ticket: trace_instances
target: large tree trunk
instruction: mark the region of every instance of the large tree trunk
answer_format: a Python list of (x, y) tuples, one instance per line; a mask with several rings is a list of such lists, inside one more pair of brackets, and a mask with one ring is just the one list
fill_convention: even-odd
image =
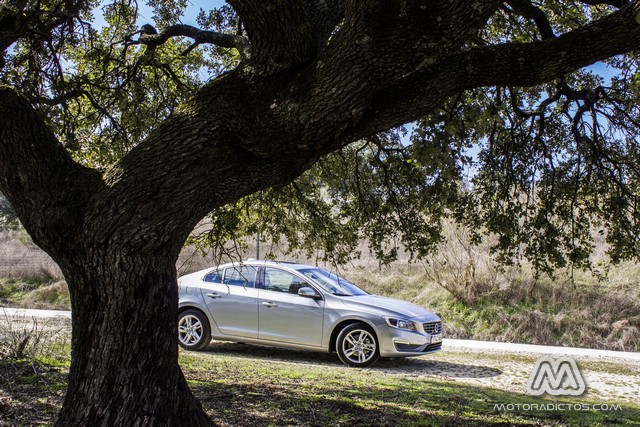
[[(11, 89), (0, 86), (0, 170), (0, 185), (35, 242), (52, 256), (61, 268), (69, 286), (72, 306), (72, 357), (67, 394), (57, 426), (196, 426), (212, 424), (189, 390), (178, 364), (177, 325), (178, 294), (175, 263), (183, 242), (198, 218), (194, 215), (188, 220), (178, 215), (189, 204), (162, 204), (150, 194), (150, 185), (118, 191), (118, 180), (114, 179), (107, 184), (101, 175), (74, 162), (27, 101)], [(151, 169), (171, 162), (162, 160), (146, 163)], [(175, 189), (178, 194), (189, 194), (185, 190)]]
[(176, 340), (178, 296), (176, 282), (175, 255), (162, 253), (146, 256), (127, 252), (120, 247), (110, 250), (92, 251), (85, 257), (79, 257), (61, 265), (71, 290), (73, 320), (72, 359), (67, 396), (56, 425), (63, 426), (200, 426), (212, 424), (188, 388), (178, 364), (178, 349)]

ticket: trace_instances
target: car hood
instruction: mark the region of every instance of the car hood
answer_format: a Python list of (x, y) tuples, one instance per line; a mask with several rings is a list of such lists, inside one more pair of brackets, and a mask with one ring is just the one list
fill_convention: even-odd
[(344, 304), (352, 308), (379, 314), (383, 316), (394, 316), (404, 318), (416, 318), (424, 321), (439, 320), (439, 317), (430, 311), (409, 302), (377, 295), (360, 295), (360, 296), (341, 297)]

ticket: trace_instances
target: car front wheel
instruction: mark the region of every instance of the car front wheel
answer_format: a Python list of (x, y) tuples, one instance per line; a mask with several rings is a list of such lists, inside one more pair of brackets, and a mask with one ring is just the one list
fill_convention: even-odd
[(210, 329), (208, 321), (205, 315), (200, 311), (191, 309), (180, 313), (178, 323), (178, 332), (179, 344), (185, 349), (194, 351), (202, 349), (208, 345), (211, 339), (210, 334)]
[(340, 332), (337, 338), (336, 345), (337, 353), (340, 359), (345, 364), (354, 367), (366, 367), (376, 362), (379, 358), (379, 349), (375, 333), (370, 327), (363, 323), (356, 323), (347, 326)]

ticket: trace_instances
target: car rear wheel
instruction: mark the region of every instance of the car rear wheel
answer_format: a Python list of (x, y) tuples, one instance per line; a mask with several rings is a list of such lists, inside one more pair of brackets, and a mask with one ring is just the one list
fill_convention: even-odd
[(209, 344), (211, 339), (210, 332), (210, 327), (206, 317), (201, 311), (191, 309), (180, 313), (178, 323), (178, 332), (179, 344), (185, 349), (194, 351), (203, 349), (205, 347)]
[(379, 358), (379, 351), (377, 339), (375, 333), (370, 327), (363, 323), (356, 323), (346, 326), (339, 334), (336, 341), (337, 353), (340, 359), (344, 364), (355, 367), (366, 367), (376, 362)]

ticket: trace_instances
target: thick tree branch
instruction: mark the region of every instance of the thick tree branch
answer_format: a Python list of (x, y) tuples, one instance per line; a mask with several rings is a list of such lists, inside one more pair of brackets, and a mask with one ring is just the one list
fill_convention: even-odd
[[(511, 43), (482, 47), (476, 47), (450, 55), (435, 63), (428, 58), (411, 74), (378, 92), (372, 102), (370, 123), (384, 123), (380, 130), (395, 126), (428, 113), (433, 103), (438, 103), (460, 91), (485, 86), (504, 86), (527, 87), (547, 82), (599, 61), (640, 48), (640, 25), (636, 18), (640, 10), (640, 1), (625, 7), (585, 26), (552, 39), (527, 43)], [(366, 126), (366, 132), (371, 132), (370, 127)]]
[(0, 69), (4, 67), (3, 59), (4, 53), (12, 44), (25, 35), (28, 29), (23, 16), (23, 11), (27, 3), (25, 0), (8, 0), (0, 3)]
[[(106, 186), (95, 196), (96, 204), (91, 207), (87, 224), (99, 224), (98, 218), (106, 216), (111, 218), (115, 228), (100, 228), (85, 231), (96, 239), (96, 245), (115, 244), (152, 252), (171, 244), (181, 245), (198, 221), (214, 208), (235, 201), (239, 197), (272, 186), (288, 183), (306, 169), (308, 161), (291, 153), (275, 158), (259, 157), (245, 148), (243, 139), (258, 125), (251, 109), (256, 106), (246, 100), (265, 99), (265, 103), (259, 103), (260, 108), (269, 108), (268, 99), (272, 99), (260, 92), (260, 85), (247, 84), (240, 69), (214, 81), (168, 119), (144, 141), (134, 148), (120, 161), (105, 172), (104, 179)], [(136, 223), (138, 233), (132, 237), (124, 225)], [(261, 141), (251, 141), (247, 146), (259, 145)], [(294, 135), (282, 135), (282, 140), (289, 140)], [(163, 200), (172, 200), (171, 206), (165, 206)]]
[(239, 16), (247, 32), (251, 45), (251, 63), (255, 66), (257, 74), (270, 75), (297, 67), (312, 60), (317, 50), (317, 44), (315, 30), (306, 13), (304, 4), (302, 0), (273, 1), (253, 0), (228, 0)]
[[(58, 141), (26, 99), (7, 86), (0, 86), (0, 177), (0, 190), (9, 200), (36, 243), (43, 239), (55, 239), (60, 242), (71, 241), (82, 219), (82, 214), (88, 194), (100, 186), (100, 178), (98, 173), (85, 168), (74, 162), (70, 155)], [(52, 256), (56, 257), (55, 249), (47, 247)], [(65, 251), (62, 244), (57, 250)]]
[(344, 14), (344, 4), (345, 0), (304, 0), (306, 10), (309, 16), (316, 33), (318, 44), (318, 50), (321, 51), (327, 43), (330, 36), (337, 28)]
[(76, 99), (82, 96), (89, 96), (88, 91), (81, 89), (73, 89), (54, 97), (36, 96), (30, 99), (35, 104), (40, 104), (52, 106), (63, 104), (73, 99)]
[(534, 21), (543, 40), (556, 37), (546, 15), (543, 11), (528, 0), (510, 0), (506, 2), (512, 9), (516, 13), (523, 17)]
[(137, 42), (129, 42), (129, 44), (142, 44), (154, 48), (164, 43), (172, 37), (187, 37), (193, 39), (195, 45), (200, 44), (213, 44), (220, 47), (237, 49), (243, 57), (247, 55), (249, 47), (247, 40), (242, 35), (220, 33), (220, 32), (202, 30), (192, 26), (180, 24), (169, 26), (159, 33), (150, 25), (146, 23)]
[(473, 49), (463, 54), (465, 58), (455, 67), (469, 87), (480, 86), (531, 86), (545, 82), (607, 58), (635, 50), (640, 48), (640, 23), (636, 20), (640, 10), (640, 1), (635, 1), (633, 4), (578, 29), (571, 31), (552, 40), (522, 44), (518, 43), (509, 43), (502, 45)]

